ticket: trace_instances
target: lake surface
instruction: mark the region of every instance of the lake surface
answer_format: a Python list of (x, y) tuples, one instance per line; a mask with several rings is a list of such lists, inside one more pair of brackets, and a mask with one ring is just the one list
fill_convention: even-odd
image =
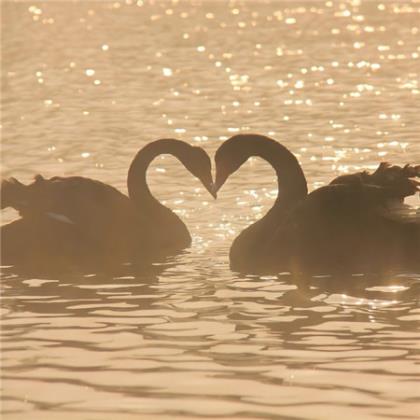
[[(112, 275), (100, 273), (26, 276), (4, 267), (1, 281), (2, 349), (2, 419), (174, 419), (179, 418), (280, 419), (416, 419), (420, 411), (420, 342), (419, 273), (403, 273), (381, 278), (363, 275), (299, 279), (285, 272), (273, 277), (240, 276), (229, 270), (228, 250), (235, 235), (270, 209), (277, 191), (273, 170), (264, 161), (250, 160), (226, 183), (215, 202), (199, 183), (172, 157), (157, 158), (147, 173), (153, 193), (182, 216), (194, 238), (191, 249), (144, 274), (133, 274), (127, 267)], [(39, 172), (46, 176), (76, 174), (99, 179), (125, 191), (128, 166), (139, 148), (160, 137), (176, 137), (201, 146), (212, 156), (221, 142), (236, 133), (256, 132), (274, 137), (294, 152), (303, 166), (311, 190), (325, 184), (339, 174), (377, 167), (379, 161), (420, 164), (419, 74), (420, 64), (420, 2), (357, 1), (295, 2), (134, 1), (16, 1), (2, 1), (2, 177), (14, 176), (27, 183)], [(10, 209), (2, 211), (2, 224), (18, 217)], [(417, 207), (418, 196), (408, 201)]]

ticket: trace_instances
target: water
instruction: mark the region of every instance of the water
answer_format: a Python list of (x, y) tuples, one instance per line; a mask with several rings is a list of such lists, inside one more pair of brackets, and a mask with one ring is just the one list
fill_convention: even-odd
[[(192, 248), (148, 273), (133, 273), (126, 267), (119, 273), (91, 273), (40, 278), (2, 269), (2, 414), (4, 419), (143, 419), (210, 418), (360, 419), (417, 418), (419, 411), (419, 273), (383, 277), (351, 276), (336, 278), (299, 279), (285, 273), (276, 277), (239, 276), (229, 270), (227, 254), (234, 236), (271, 207), (277, 189), (273, 171), (263, 161), (251, 160), (226, 183), (216, 201), (171, 157), (156, 160), (147, 174), (153, 193), (182, 216), (194, 237)], [(176, 137), (204, 147), (211, 156), (224, 139), (238, 132), (256, 132), (269, 135), (284, 143), (299, 157), (311, 190), (346, 172), (375, 168), (382, 159), (397, 163), (420, 163), (419, 125), (419, 2), (152, 2), (4, 1), (2, 11), (2, 177), (15, 176), (26, 183), (38, 172), (45, 176), (78, 174), (102, 180), (124, 190), (128, 166), (139, 147), (160, 137)], [(12, 210), (2, 211), (3, 224), (14, 219), (17, 215)], [(417, 206), (418, 197), (408, 201)]]

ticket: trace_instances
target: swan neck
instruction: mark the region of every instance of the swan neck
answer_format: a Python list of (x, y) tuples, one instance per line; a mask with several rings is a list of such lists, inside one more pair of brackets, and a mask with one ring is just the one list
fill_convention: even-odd
[(165, 208), (151, 193), (147, 183), (146, 174), (148, 168), (152, 161), (158, 156), (162, 154), (169, 154), (174, 156), (182, 161), (182, 151), (183, 147), (180, 145), (180, 141), (169, 139), (161, 139), (148, 144), (139, 151), (131, 163), (128, 173), (127, 182), (128, 194), (131, 200), (137, 205), (144, 209), (160, 207)]
[(307, 195), (308, 191), (306, 178), (300, 165), (297, 159), (287, 148), (276, 142), (274, 142), (262, 148), (257, 155), (266, 160), (272, 166), (276, 173), (278, 186), (278, 195), (276, 199), (275, 206), (280, 204), (293, 203)]

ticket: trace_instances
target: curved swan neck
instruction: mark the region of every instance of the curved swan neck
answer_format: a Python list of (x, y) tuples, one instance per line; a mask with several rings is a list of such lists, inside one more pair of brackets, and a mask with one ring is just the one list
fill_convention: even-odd
[[(233, 243), (230, 252), (230, 261), (232, 269), (240, 271), (245, 270), (266, 269), (267, 257), (267, 248), (283, 217), (291, 208), (307, 195), (307, 183), (301, 167), (295, 156), (285, 147), (274, 140), (264, 136), (256, 135), (241, 135), (231, 139), (232, 143), (226, 146), (230, 148), (229, 155), (238, 155), (239, 161), (235, 162), (240, 165), (252, 156), (259, 157), (269, 162), (276, 172), (278, 181), (278, 195), (276, 201), (270, 210), (259, 220), (242, 231)], [(261, 267), (257, 267), (261, 261)]]
[(277, 201), (287, 199), (288, 202), (298, 199), (307, 195), (308, 191), (306, 179), (302, 169), (297, 159), (285, 146), (270, 138), (259, 135), (243, 135), (241, 141), (244, 151), (249, 157), (254, 156), (260, 157), (268, 162), (276, 171), (278, 183), (278, 194)]
[(175, 156), (183, 163), (188, 152), (189, 145), (180, 140), (170, 139), (161, 139), (148, 144), (139, 151), (133, 160), (129, 168), (127, 180), (128, 194), (131, 200), (143, 208), (160, 206), (158, 207), (164, 207), (151, 193), (147, 184), (146, 176), (146, 172), (151, 162), (158, 156), (162, 154), (169, 154)]

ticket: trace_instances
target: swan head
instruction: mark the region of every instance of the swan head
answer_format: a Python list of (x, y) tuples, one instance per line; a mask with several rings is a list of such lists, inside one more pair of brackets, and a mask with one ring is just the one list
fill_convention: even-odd
[(211, 166), (211, 162), (210, 158), (206, 152), (201, 147), (195, 146), (191, 146), (188, 151), (187, 157), (183, 161), (185, 166), (195, 177), (199, 179), (208, 192), (215, 198), (214, 188), (212, 176)]
[(215, 157), (216, 176), (214, 186), (214, 193), (216, 194), (230, 176), (240, 168), (252, 154), (250, 150), (249, 140), (252, 136), (244, 135), (235, 135), (227, 140), (220, 146), (216, 152)]

